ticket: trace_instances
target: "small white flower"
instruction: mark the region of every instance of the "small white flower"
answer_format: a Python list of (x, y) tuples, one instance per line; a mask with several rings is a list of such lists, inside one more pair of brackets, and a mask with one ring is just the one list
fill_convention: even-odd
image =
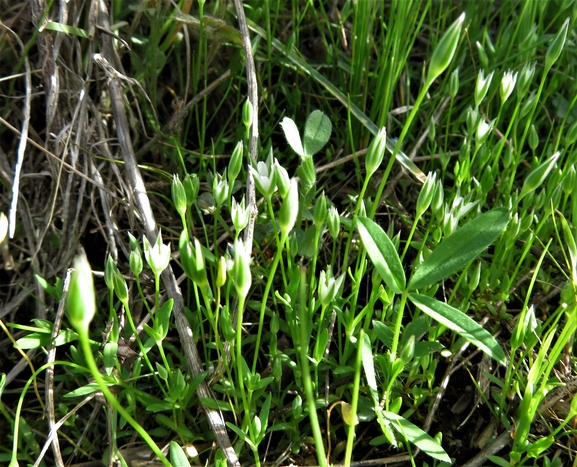
[(487, 93), (491, 83), (494, 72), (490, 74), (485, 78), (483, 69), (479, 73), (476, 84), (474, 95), (476, 106), (479, 106), (480, 102), (484, 99)]
[(232, 212), (232, 218), (233, 224), (237, 233), (241, 231), (248, 225), (250, 213), (249, 208), (246, 208), (245, 198), (243, 197), (241, 202), (239, 204), (233, 197), (231, 210)]
[(159, 231), (155, 244), (151, 246), (146, 236), (143, 236), (144, 253), (147, 261), (154, 274), (158, 277), (167, 267), (170, 261), (171, 254), (170, 249), (170, 244), (164, 245), (162, 242), (161, 232)]
[(510, 69), (504, 73), (502, 78), (500, 90), (500, 95), (502, 103), (503, 103), (509, 98), (513, 91), (517, 80), (518, 73), (513, 73)]
[(256, 168), (250, 167), (251, 172), (255, 180), (255, 184), (263, 196), (268, 199), (272, 196), (276, 187), (275, 173), (276, 173), (275, 167), (272, 163), (270, 166), (265, 162), (259, 161)]

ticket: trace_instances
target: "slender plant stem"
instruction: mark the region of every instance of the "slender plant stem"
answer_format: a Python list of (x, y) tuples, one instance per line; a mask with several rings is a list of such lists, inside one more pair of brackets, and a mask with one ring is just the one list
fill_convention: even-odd
[(348, 428), (346, 448), (344, 462), (344, 467), (350, 467), (351, 463), (353, 447), (354, 447), (355, 430), (360, 387), (360, 378), (362, 362), (362, 344), (364, 336), (364, 329), (361, 328), (357, 342), (358, 347), (355, 364), (355, 372), (353, 385), (349, 424)]
[(310, 367), (308, 358), (308, 345), (310, 337), (308, 327), (309, 319), (308, 314), (306, 286), (306, 268), (301, 268), (300, 275), (299, 293), (300, 299), (299, 307), (300, 329), (300, 357), (302, 369), (302, 380), (305, 392), (309, 415), (310, 422), (316, 449), (319, 467), (327, 467), (327, 464), (323, 437), (320, 428), (315, 401), (310, 373)]

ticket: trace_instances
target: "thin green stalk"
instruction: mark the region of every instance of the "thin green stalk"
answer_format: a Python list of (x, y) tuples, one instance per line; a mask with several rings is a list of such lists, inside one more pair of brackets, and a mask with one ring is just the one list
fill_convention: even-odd
[(167, 394), (157, 375), (157, 373), (153, 367), (144, 348), (143, 344), (141, 340), (138, 332), (134, 323), (130, 310), (128, 301), (125, 303), (123, 303), (126, 313), (130, 328), (135, 337), (139, 350), (140, 350), (145, 361), (158, 386), (166, 397)]
[(259, 317), (259, 322), (254, 356), (252, 368), (252, 372), (255, 373), (259, 355), (260, 345), (264, 323), (265, 312), (269, 294), (273, 284), (276, 271), (278, 265), (282, 256), (284, 244), (286, 243), (287, 236), (283, 235), (279, 244), (272, 263), (268, 272), (268, 278), (264, 293), (261, 299), (261, 307)]
[(391, 347), (391, 357), (393, 361), (396, 359), (396, 355), (398, 347), (402, 324), (404, 309), (408, 295), (408, 290), (404, 290), (401, 296), (401, 299), (397, 313), (395, 324), (393, 331), (393, 339)]
[(306, 397), (306, 402), (308, 407), (310, 423), (317, 452), (317, 459), (319, 467), (327, 467), (326, 456), (324, 446), (324, 442), (318, 419), (317, 412), (310, 373), (310, 368), (308, 356), (308, 345), (310, 337), (308, 327), (309, 317), (307, 316), (309, 312), (307, 305), (306, 280), (306, 268), (302, 267), (300, 273), (299, 293), (300, 301), (299, 305), (300, 331), (300, 346), (299, 351), (302, 370), (302, 380)]
[(362, 344), (364, 336), (364, 329), (361, 328), (357, 343), (358, 347), (355, 364), (355, 372), (352, 393), (351, 407), (350, 414), (344, 463), (344, 467), (350, 467), (351, 463), (352, 455), (354, 444), (355, 430), (360, 388), (360, 378), (362, 363)]
[(248, 421), (251, 416), (250, 409), (244, 385), (242, 362), (242, 326), (245, 303), (245, 298), (239, 295), (239, 301), (236, 331), (236, 357), (237, 377), (237, 381), (241, 394), (244, 410), (244, 414), (243, 429), (249, 425)]

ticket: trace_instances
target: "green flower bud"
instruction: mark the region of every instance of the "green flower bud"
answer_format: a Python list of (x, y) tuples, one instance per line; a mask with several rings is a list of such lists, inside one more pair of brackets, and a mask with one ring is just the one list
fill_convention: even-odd
[(70, 322), (79, 334), (87, 334), (89, 325), (93, 318), (96, 310), (94, 285), (90, 266), (84, 252), (83, 252), (75, 258), (74, 269), (72, 275), (66, 302), (67, 308), (67, 312)]
[(182, 230), (179, 241), (179, 247), (181, 263), (184, 270), (188, 277), (196, 283), (200, 287), (205, 287), (208, 283), (204, 258), (201, 246), (198, 240), (195, 238), (194, 250), (192, 244), (189, 240), (187, 230)]
[(411, 334), (404, 346), (399, 357), (403, 364), (406, 365), (412, 361), (414, 357), (416, 340), (415, 335)]
[(323, 191), (323, 194), (316, 200), (314, 210), (313, 217), (314, 223), (317, 229), (320, 230), (324, 224), (327, 216), (327, 201)]
[(530, 147), (534, 152), (537, 147), (539, 143), (539, 137), (535, 128), (534, 124), (531, 124), (531, 126), (529, 131), (528, 142)]
[(157, 278), (166, 269), (170, 261), (171, 256), (170, 249), (170, 245), (163, 245), (161, 233), (160, 230), (155, 244), (151, 245), (145, 235), (143, 237), (144, 252), (146, 260), (154, 274)]
[(187, 197), (185, 189), (177, 174), (174, 174), (171, 188), (172, 198), (175, 207), (181, 218), (185, 217), (187, 209)]
[(372, 176), (381, 164), (383, 160), (386, 147), (386, 128), (382, 127), (376, 135), (368, 149), (366, 156), (366, 165), (367, 177)]
[(545, 62), (545, 71), (548, 72), (552, 66), (558, 59), (564, 47), (566, 42), (569, 23), (570, 18), (567, 18), (563, 24), (561, 28), (553, 40), (546, 53)]
[(301, 163), (297, 170), (297, 173), (300, 178), (301, 182), (301, 188), (303, 196), (306, 196), (309, 192), (316, 184), (316, 173), (314, 165), (312, 156), (302, 159)]
[(469, 137), (475, 134), (480, 121), (480, 118), (478, 110), (471, 107), (467, 108), (466, 120), (467, 130)]
[(228, 178), (229, 184), (232, 188), (234, 182), (238, 176), (241, 170), (243, 157), (243, 144), (240, 140), (235, 147), (228, 166)]
[(137, 239), (129, 232), (128, 231), (129, 241), (130, 245), (132, 249), (140, 254), (142, 251), (139, 243)]
[(232, 215), (232, 219), (235, 230), (237, 234), (241, 231), (248, 225), (250, 214), (250, 209), (245, 207), (245, 200), (244, 195), (240, 203), (236, 203), (238, 202), (233, 197), (231, 211)]
[(494, 186), (495, 178), (494, 180), (493, 171), (490, 165), (488, 165), (481, 163), (480, 165), (484, 168), (483, 173), (481, 177), (480, 184), (481, 190), (484, 195), (490, 192)]
[(535, 91), (533, 91), (527, 99), (523, 103), (521, 107), (520, 114), (520, 118), (523, 118), (528, 115), (532, 108), (534, 103), (537, 96)]
[(530, 63), (526, 63), (521, 70), (519, 76), (519, 84), (517, 87), (517, 99), (519, 100), (523, 98), (527, 94), (535, 72), (535, 61)]
[(322, 306), (325, 307), (329, 306), (331, 302), (333, 302), (344, 280), (345, 275), (341, 275), (338, 279), (333, 277), (332, 272), (330, 268), (326, 271), (321, 271), (319, 280), (318, 289), (318, 295)]
[(183, 185), (185, 189), (187, 206), (190, 207), (194, 204), (198, 195), (200, 187), (200, 182), (198, 176), (195, 174), (186, 174)]
[(428, 208), (430, 205), (434, 195), (436, 184), (436, 173), (429, 172), (426, 180), (420, 192), (417, 200), (416, 211), (416, 219), (419, 219)]
[(514, 156), (512, 146), (511, 144), (507, 144), (505, 148), (502, 160), (504, 169), (508, 169), (509, 168), (514, 160)]
[(458, 44), (462, 26), (465, 18), (465, 13), (462, 13), (456, 21), (450, 26), (437, 45), (431, 58), (426, 81), (426, 86), (428, 86), (440, 75), (445, 71), (452, 59), (456, 51)]
[(478, 41), (476, 41), (476, 45), (478, 53), (481, 66), (481, 68), (488, 68), (489, 62), (489, 60), (484, 48), (482, 44)]
[(138, 278), (143, 268), (143, 264), (142, 257), (140, 252), (133, 249), (130, 253), (129, 264), (130, 262), (130, 268), (135, 278)]
[(429, 127), (429, 140), (432, 142), (434, 142), (436, 137), (436, 124), (433, 116), (430, 118)]
[(278, 160), (275, 159), (276, 172), (277, 180), (276, 178), (279, 193), (283, 199), (287, 196), (290, 186), (290, 178), (288, 173), (286, 169), (279, 164)]
[(513, 91), (517, 80), (518, 73), (514, 73), (509, 70), (503, 74), (501, 82), (500, 92), (501, 102), (503, 103), (509, 98)]
[(544, 206), (544, 212), (550, 216), (554, 214), (555, 209), (560, 206), (562, 196), (563, 192), (562, 183), (558, 183), (553, 189), (551, 193)]
[(477, 149), (484, 144), (490, 135), (493, 127), (493, 122), (489, 123), (489, 124), (484, 121), (481, 121), (478, 126), (476, 132), (475, 143)]
[(328, 225), (329, 233), (335, 242), (340, 232), (340, 217), (338, 211), (335, 206), (331, 206), (328, 211)]
[(523, 198), (529, 193), (537, 189), (543, 182), (549, 173), (551, 171), (560, 155), (560, 152), (556, 152), (556, 153), (532, 171), (527, 177), (524, 182), (521, 192), (518, 199), (519, 201)]
[(287, 236), (294, 226), (297, 218), (299, 207), (299, 196), (297, 179), (291, 179), (291, 183), (287, 197), (284, 200), (281, 207), (279, 215), (279, 224), (282, 236)]
[(482, 262), (478, 261), (471, 269), (469, 275), (469, 279), (468, 283), (470, 290), (476, 290), (480, 282)]
[(358, 213), (357, 215), (360, 217), (366, 217), (366, 208), (365, 201), (363, 200), (361, 200)]
[(105, 268), (105, 272), (104, 276), (105, 282), (109, 290), (114, 291), (114, 275), (116, 268), (116, 266), (110, 254), (109, 254), (106, 261)]
[(252, 123), (254, 109), (248, 97), (247, 98), (243, 106), (242, 115), (243, 122), (246, 128), (247, 133)]
[(453, 100), (455, 98), (458, 92), (459, 88), (459, 70), (457, 67), (451, 74), (449, 82), (449, 94)]
[(564, 175), (562, 183), (564, 194), (568, 196), (573, 193), (577, 179), (577, 175), (576, 170), (574, 165), (571, 165), (567, 170)]
[(572, 145), (577, 139), (577, 120), (571, 124), (571, 125), (566, 132), (564, 140), (565, 140), (565, 145), (568, 146)]
[(221, 255), (219, 259), (218, 266), (216, 284), (218, 288), (222, 287), (225, 285), (227, 276), (227, 262), (225, 257)]
[(485, 78), (484, 74), (484, 70), (481, 70), (478, 76), (474, 93), (474, 98), (477, 108), (485, 97), (489, 89), (494, 73), (492, 72)]
[(213, 180), (212, 189), (213, 187), (213, 194), (217, 208), (221, 209), (219, 208), (228, 201), (229, 189), (229, 185), (226, 179), (220, 174), (216, 174)]
[(234, 260), (231, 275), (238, 295), (245, 299), (248, 295), (251, 286), (252, 280), (250, 268), (250, 256), (246, 250), (244, 243), (241, 240), (237, 239), (234, 246)]
[(441, 179), (436, 181), (434, 189), (433, 197), (432, 198), (430, 207), (433, 214), (435, 214), (440, 211), (443, 205), (444, 201), (444, 190)]
[(128, 300), (128, 288), (126, 282), (120, 271), (116, 268), (113, 278), (115, 286), (114, 287), (114, 291), (116, 295), (121, 302), (126, 305)]

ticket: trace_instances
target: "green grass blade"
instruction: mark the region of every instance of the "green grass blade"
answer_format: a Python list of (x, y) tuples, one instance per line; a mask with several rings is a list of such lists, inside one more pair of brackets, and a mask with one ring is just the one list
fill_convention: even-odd
[(454, 273), (476, 257), (495, 241), (507, 226), (509, 219), (509, 212), (504, 208), (497, 208), (483, 214), (462, 227), (444, 240), (420, 266), (409, 281), (409, 289), (413, 290), (423, 288), (438, 282)]
[(448, 328), (452, 330), (476, 346), (492, 358), (502, 364), (506, 364), (506, 357), (503, 350), (492, 335), (475, 321), (459, 310), (449, 305), (427, 296), (413, 293), (408, 295), (410, 301), (426, 314)]
[[(348, 109), (373, 135), (377, 135), (379, 130), (378, 126), (374, 123), (334, 85), (320, 73), (309, 65), (304, 59), (300, 57), (293, 51), (287, 54), (285, 45), (276, 39), (272, 39), (273, 46), (280, 52), (286, 55), (289, 60), (302, 72), (311, 76)], [(424, 183), (426, 176), (401, 150), (396, 151), (396, 158), (403, 167), (418, 179)], [(266, 32), (249, 19), (247, 17), (247, 22), (251, 30), (252, 30), (264, 39), (266, 39)], [(392, 154), (395, 150), (396, 143), (387, 137), (386, 146), (387, 150)]]
[(394, 245), (387, 235), (379, 225), (367, 217), (359, 216), (357, 219), (357, 227), (364, 246), (375, 267), (388, 287), (396, 293), (401, 294), (404, 290), (406, 286), (406, 279), (401, 261)]

